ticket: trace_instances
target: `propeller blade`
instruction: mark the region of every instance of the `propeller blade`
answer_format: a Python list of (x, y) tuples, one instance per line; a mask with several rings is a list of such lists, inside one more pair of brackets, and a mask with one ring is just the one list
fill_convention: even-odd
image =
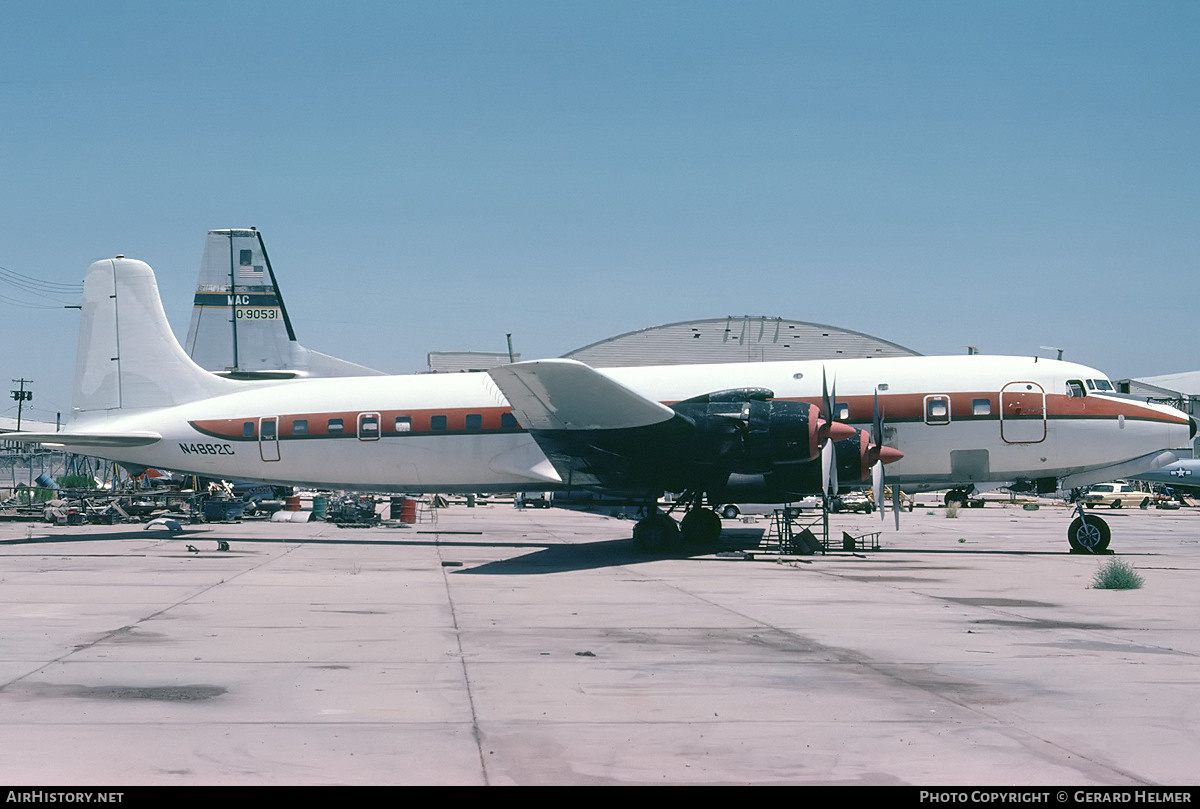
[(884, 495), (884, 466), (881, 462), (877, 461), (872, 465), (871, 471), (872, 475), (872, 488), (875, 504), (879, 511), (881, 516), (881, 521), (883, 518), (883, 509), (885, 500)]
[(884, 437), (883, 423), (884, 417), (879, 405), (878, 389), (874, 393), (874, 407), (872, 425), (872, 443), (875, 448), (882, 446)]
[(823, 442), (832, 438), (831, 429), (833, 425), (833, 406), (825, 370), (823, 365), (822, 372), (822, 394), (821, 407), (819, 415), (817, 436), (819, 441)]
[(883, 442), (885, 421), (884, 414), (878, 403), (878, 393), (875, 392), (875, 411), (873, 417), (872, 433), (868, 449), (868, 457), (871, 463), (878, 461), (887, 464), (897, 461), (904, 457), (903, 452), (893, 447), (885, 446)]
[(833, 414), (832, 405), (825, 369), (823, 365), (822, 370), (822, 418), (827, 422), (831, 422)]
[(836, 495), (840, 488), (838, 476), (836, 449), (833, 440), (826, 440), (821, 448), (822, 478), (822, 493), (828, 495)]

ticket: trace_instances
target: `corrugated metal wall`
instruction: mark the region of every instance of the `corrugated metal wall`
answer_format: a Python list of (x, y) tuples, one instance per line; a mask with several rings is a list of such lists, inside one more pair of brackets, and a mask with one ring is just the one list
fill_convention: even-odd
[(581, 348), (563, 355), (595, 367), (617, 367), (678, 364), (918, 356), (916, 351), (864, 334), (825, 325), (761, 316), (731, 316), (725, 318), (674, 323), (623, 334)]

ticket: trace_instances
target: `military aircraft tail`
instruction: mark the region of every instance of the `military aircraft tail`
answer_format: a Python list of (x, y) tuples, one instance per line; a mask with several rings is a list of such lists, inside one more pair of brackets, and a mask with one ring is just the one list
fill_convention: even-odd
[(209, 230), (196, 288), (193, 311), (185, 346), (186, 353), (201, 367), (220, 375), (240, 379), (268, 379), (378, 375), (382, 372), (305, 348), (298, 342), (261, 235), (255, 228)]

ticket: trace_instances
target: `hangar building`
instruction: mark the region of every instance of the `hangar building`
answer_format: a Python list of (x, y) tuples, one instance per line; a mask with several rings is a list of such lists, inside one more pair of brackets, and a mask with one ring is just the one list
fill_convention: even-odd
[(917, 352), (897, 344), (854, 331), (826, 325), (764, 316), (728, 316), (723, 318), (687, 321), (637, 330), (599, 341), (567, 353), (564, 357), (581, 361), (593, 367), (617, 367), (703, 363), (752, 362), (919, 356)]

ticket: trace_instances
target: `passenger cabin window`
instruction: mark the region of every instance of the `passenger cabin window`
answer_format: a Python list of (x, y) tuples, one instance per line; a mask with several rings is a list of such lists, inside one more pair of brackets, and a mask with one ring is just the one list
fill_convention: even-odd
[(836, 403), (834, 410), (835, 410), (834, 415), (835, 420), (844, 421), (849, 420), (849, 406), (845, 403)]
[(253, 437), (255, 433), (254, 432), (254, 421), (246, 421), (243, 425), (243, 437)]
[(295, 419), (292, 424), (292, 435), (306, 435), (308, 432), (308, 423), (306, 419)]
[(395, 431), (398, 433), (405, 433), (411, 431), (411, 417), (407, 416), (398, 416), (395, 420)]
[(1067, 382), (1067, 393), (1068, 397), (1077, 398), (1087, 395), (1081, 380), (1071, 380)]
[(359, 414), (358, 433), (360, 439), (365, 440), (374, 440), (380, 438), (379, 423), (379, 418), (378, 414), (373, 413)]
[(447, 416), (443, 415), (433, 415), (430, 420), (430, 429), (436, 431), (443, 431), (447, 430)]
[(343, 419), (339, 418), (330, 418), (327, 423), (327, 433), (341, 433), (344, 429)]
[(973, 400), (972, 405), (972, 413), (976, 416), (985, 416), (990, 415), (991, 411), (990, 400), (985, 398), (978, 398)]
[(927, 424), (947, 424), (950, 420), (950, 406), (949, 397), (945, 395), (934, 395), (926, 397), (925, 412), (925, 419)]
[(518, 429), (519, 426), (517, 421), (511, 412), (506, 412), (501, 415), (501, 427), (504, 429)]
[(465, 428), (468, 430), (473, 430), (477, 431), (482, 430), (482, 414), (467, 414), (465, 418)]
[(276, 433), (276, 423), (274, 419), (264, 419), (261, 423), (261, 436), (263, 440), (274, 440)]

